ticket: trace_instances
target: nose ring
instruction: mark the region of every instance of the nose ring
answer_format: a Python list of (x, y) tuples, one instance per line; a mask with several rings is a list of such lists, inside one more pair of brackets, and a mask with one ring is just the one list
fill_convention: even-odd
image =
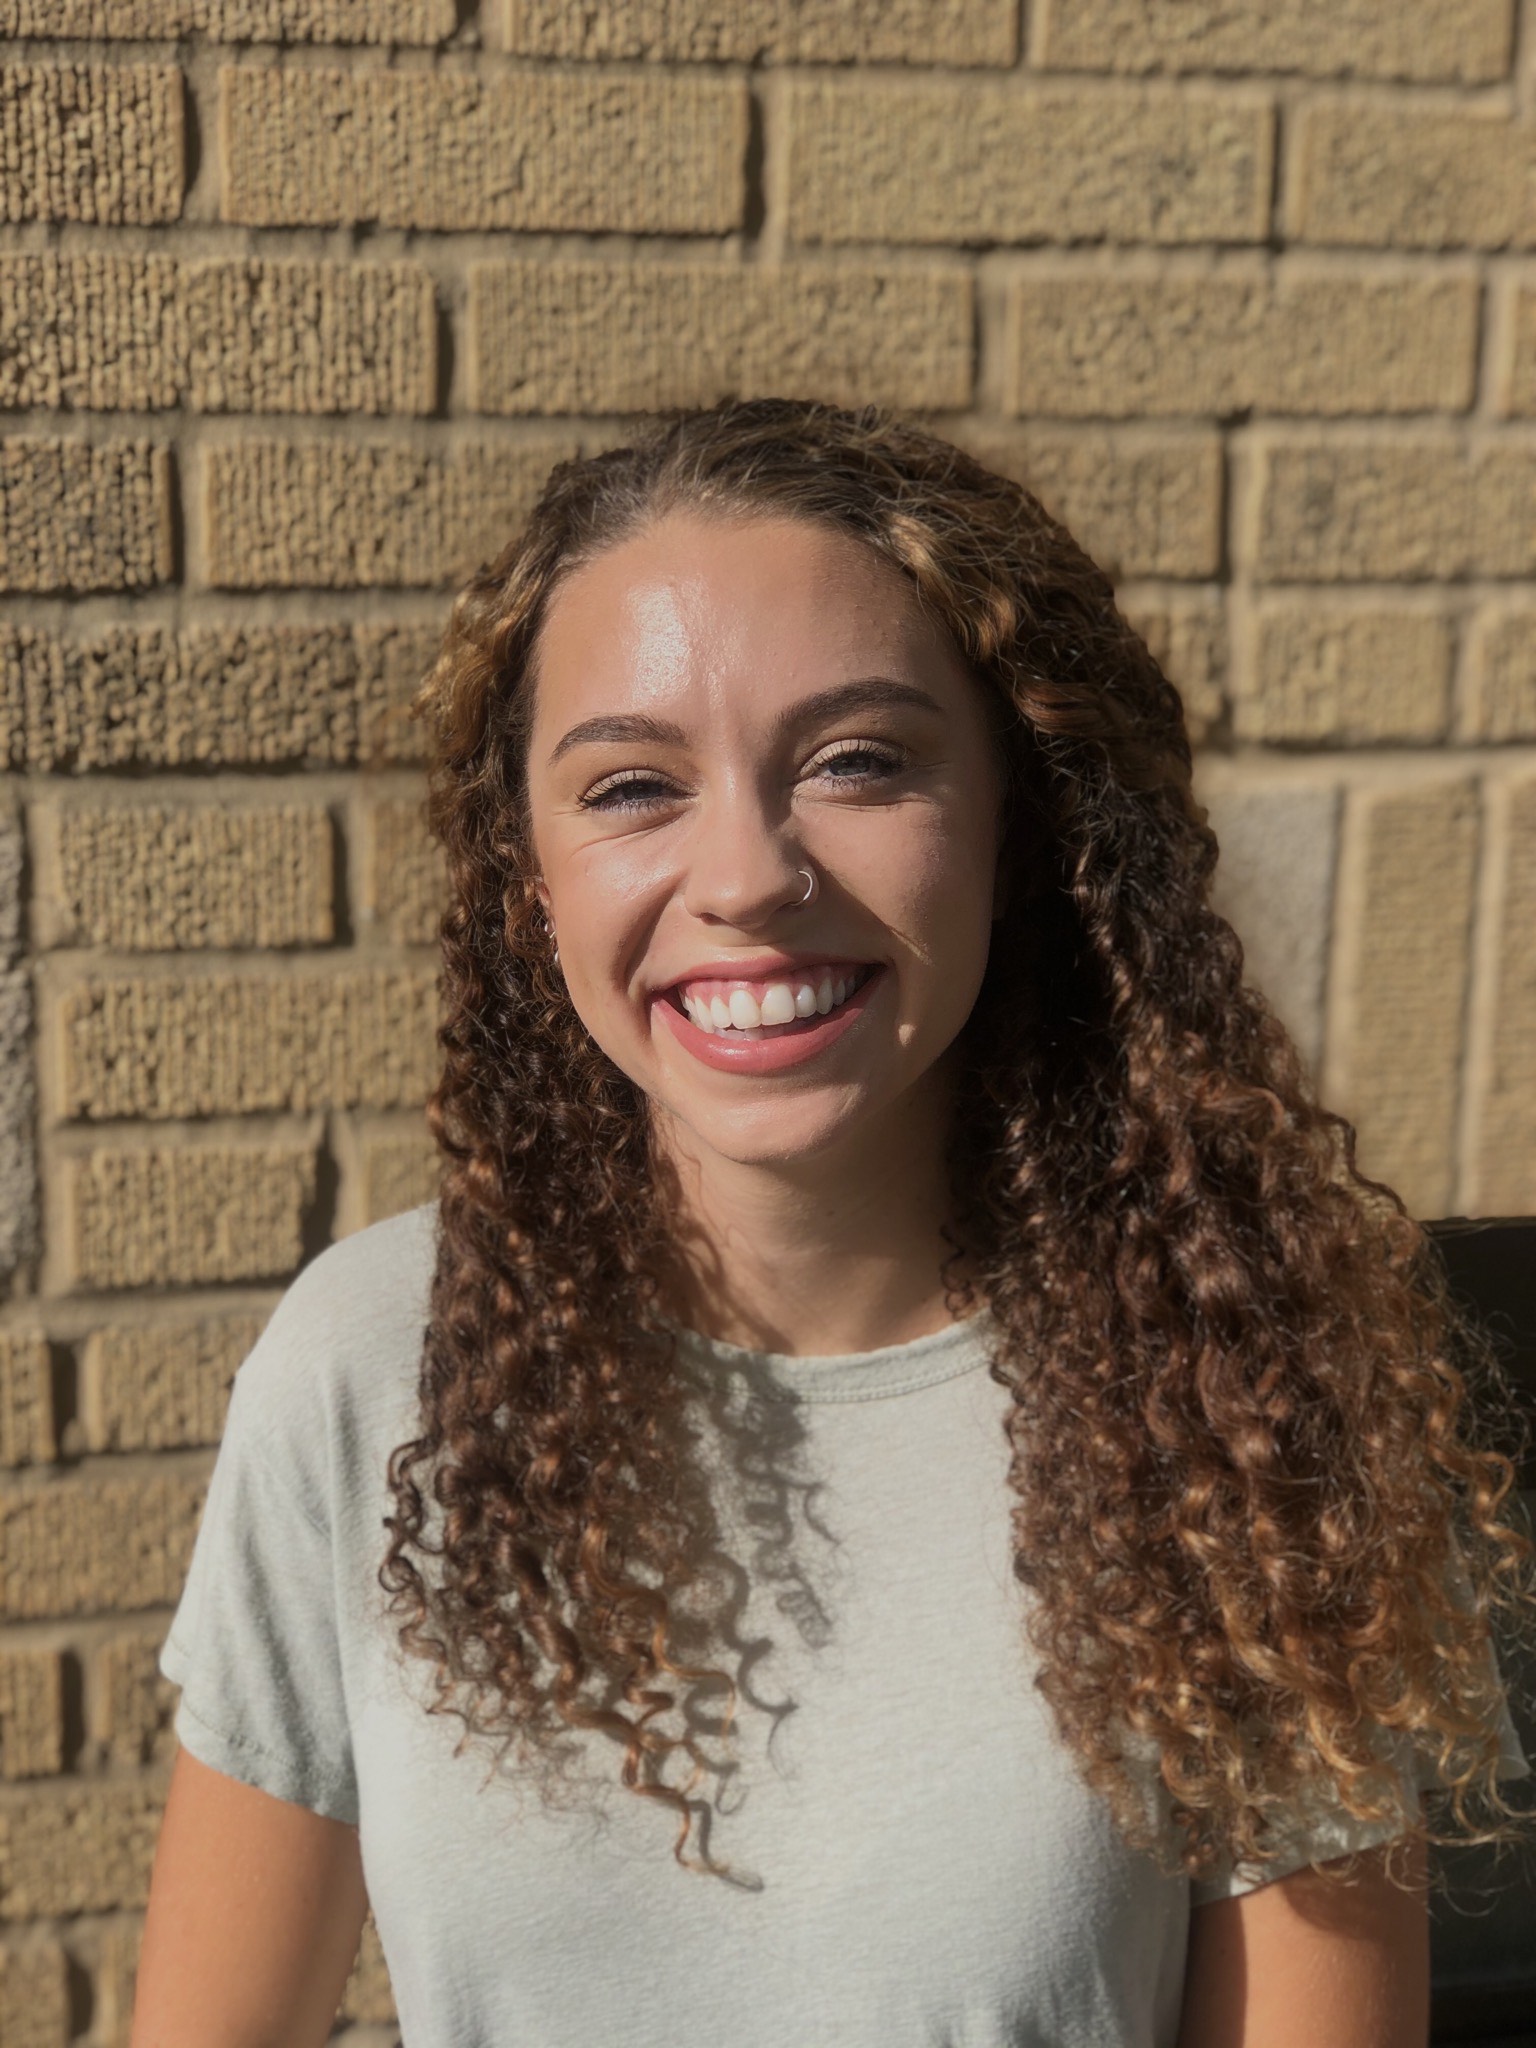
[(818, 889), (818, 879), (813, 869), (807, 868), (796, 871), (805, 876), (807, 886), (804, 894), (800, 900), (801, 905), (808, 904), (815, 899)]

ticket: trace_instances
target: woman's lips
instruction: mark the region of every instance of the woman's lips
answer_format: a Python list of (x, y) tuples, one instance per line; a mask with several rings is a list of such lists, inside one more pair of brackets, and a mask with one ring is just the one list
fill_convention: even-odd
[(704, 1064), (724, 1071), (751, 1074), (769, 1073), (800, 1065), (818, 1057), (853, 1027), (884, 980), (884, 967), (877, 964), (864, 982), (835, 1011), (769, 1029), (763, 1037), (745, 1038), (729, 1032), (705, 1033), (667, 996), (658, 996), (651, 1005), (680, 1044)]

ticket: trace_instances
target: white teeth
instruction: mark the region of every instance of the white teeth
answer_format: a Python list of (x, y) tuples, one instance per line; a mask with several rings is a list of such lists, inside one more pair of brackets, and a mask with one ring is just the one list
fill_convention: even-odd
[(732, 990), (729, 997), (729, 1015), (731, 1023), (736, 1027), (743, 1030), (759, 1028), (763, 1021), (757, 1001), (749, 991), (738, 988)]
[(765, 1029), (828, 1013), (845, 1002), (860, 984), (860, 972), (844, 976), (822, 975), (818, 982), (768, 983), (760, 1004), (750, 991), (740, 988), (730, 990), (729, 997), (681, 995), (683, 1009), (698, 1028), (707, 1033), (729, 1032), (746, 1037), (759, 1037)]
[(765, 1026), (784, 1024), (794, 1020), (797, 1014), (794, 994), (787, 983), (769, 984), (760, 1007), (760, 1023)]

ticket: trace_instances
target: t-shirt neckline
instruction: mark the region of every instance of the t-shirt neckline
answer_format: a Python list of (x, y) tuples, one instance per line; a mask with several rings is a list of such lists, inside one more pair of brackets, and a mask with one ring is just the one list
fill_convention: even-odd
[(987, 1339), (993, 1326), (990, 1310), (985, 1307), (968, 1316), (915, 1339), (858, 1353), (793, 1355), (755, 1349), (706, 1336), (682, 1324), (672, 1323), (684, 1354), (709, 1367), (740, 1372), (769, 1383), (764, 1389), (787, 1399), (810, 1401), (853, 1401), (880, 1398), (916, 1391), (983, 1367), (991, 1360)]

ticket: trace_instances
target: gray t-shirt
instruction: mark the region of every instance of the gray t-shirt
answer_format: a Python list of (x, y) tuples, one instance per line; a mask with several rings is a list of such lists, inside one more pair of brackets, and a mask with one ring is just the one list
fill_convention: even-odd
[[(708, 1392), (699, 1409), (724, 1553), (741, 1567), (728, 1664), (741, 1692), (736, 1731), (705, 1750), (740, 1765), (696, 1786), (712, 1855), (737, 1872), (735, 1884), (683, 1870), (672, 1857), (678, 1814), (619, 1785), (617, 1748), (604, 1741), (573, 1805), (546, 1806), (479, 1742), (454, 1755), (463, 1723), (424, 1712), (429, 1667), (399, 1661), (376, 1574), (386, 1541), (388, 1451), (414, 1434), (417, 1369), (434, 1257), (436, 1208), (430, 1204), (335, 1244), (296, 1278), (238, 1375), (187, 1582), (160, 1663), (182, 1692), (175, 1729), (193, 1756), (231, 1776), (359, 1827), (366, 1883), (393, 1985), (405, 2048), (719, 2048), (1027, 2048), (1174, 2048), (1190, 1907), (1390, 1835), (1329, 1808), (1297, 1822), (1288, 1852), (1259, 1872), (1224, 1869), (1192, 1885), (1124, 1846), (1102, 1801), (1082, 1784), (1033, 1686), (1010, 1557), (1004, 1390), (989, 1376), (986, 1313), (922, 1339), (857, 1355), (790, 1358), (684, 1336), (686, 1368)], [(1506, 1713), (1506, 1777), (1530, 1772)], [(689, 1761), (678, 1753), (666, 1781), (684, 1785)], [(700, 1702), (713, 1720), (725, 1696), (716, 1686)]]

